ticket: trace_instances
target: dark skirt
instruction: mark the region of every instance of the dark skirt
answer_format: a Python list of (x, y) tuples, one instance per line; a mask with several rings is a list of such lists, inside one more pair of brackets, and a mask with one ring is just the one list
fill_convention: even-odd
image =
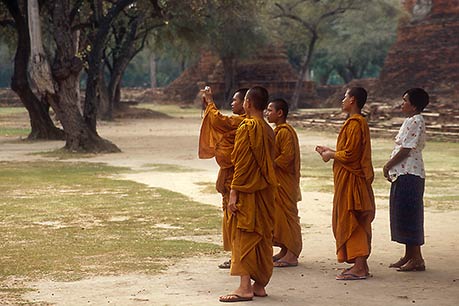
[(423, 198), (425, 182), (425, 179), (414, 175), (409, 174), (400, 176), (391, 184), (390, 197), (390, 216), (391, 238), (394, 241), (408, 245), (424, 245), (424, 215)]

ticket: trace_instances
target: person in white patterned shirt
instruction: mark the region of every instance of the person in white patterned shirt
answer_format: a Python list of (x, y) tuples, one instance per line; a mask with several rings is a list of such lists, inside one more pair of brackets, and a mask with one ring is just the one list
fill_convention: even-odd
[(383, 175), (391, 182), (390, 199), (390, 216), (391, 240), (405, 245), (405, 255), (396, 262), (389, 265), (390, 268), (397, 268), (397, 271), (405, 272), (410, 271), (425, 271), (425, 263), (421, 251), (421, 247), (424, 243), (424, 213), (423, 200), (425, 181), (425, 172), (422, 151), (425, 145), (426, 131), (424, 117), (420, 114), (429, 103), (429, 96), (426, 91), (421, 88), (412, 88), (403, 93), (403, 103), (400, 108), (406, 117), (395, 139), (395, 146), (390, 158), (383, 168)]

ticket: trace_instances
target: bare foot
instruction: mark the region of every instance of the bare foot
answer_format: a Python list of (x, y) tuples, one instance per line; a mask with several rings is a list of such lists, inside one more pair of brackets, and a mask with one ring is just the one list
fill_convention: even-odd
[(254, 283), (252, 287), (253, 289), (253, 295), (259, 297), (266, 297), (267, 295), (265, 288), (265, 287), (262, 286), (257, 284), (258, 283)]
[(282, 258), (286, 255), (287, 251), (286, 249), (282, 248), (277, 254), (273, 256), (273, 262), (275, 262)]
[(297, 266), (298, 264), (298, 259), (291, 251), (287, 250), (282, 258), (278, 259), (274, 264), (275, 267), (286, 267)]

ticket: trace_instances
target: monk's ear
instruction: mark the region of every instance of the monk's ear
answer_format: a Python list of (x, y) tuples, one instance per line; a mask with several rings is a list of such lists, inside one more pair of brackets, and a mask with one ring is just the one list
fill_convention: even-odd
[(350, 96), (350, 102), (355, 104), (356, 102), (356, 97), (354, 96)]

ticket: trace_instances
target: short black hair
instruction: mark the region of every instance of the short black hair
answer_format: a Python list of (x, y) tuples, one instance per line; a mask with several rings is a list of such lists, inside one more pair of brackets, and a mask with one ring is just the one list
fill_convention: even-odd
[(425, 107), (429, 104), (429, 96), (427, 92), (424, 89), (420, 88), (411, 88), (403, 93), (402, 97), (406, 95), (408, 96), (408, 99), (410, 103), (411, 104), (416, 107), (416, 108), (419, 112), (423, 111)]
[(352, 87), (350, 88), (349, 89), (349, 96), (355, 97), (357, 102), (358, 107), (361, 109), (363, 108), (367, 100), (367, 91), (362, 87)]
[(261, 86), (255, 86), (251, 88), (247, 92), (246, 96), (252, 101), (254, 108), (260, 111), (262, 111), (266, 109), (268, 104), (269, 96), (267, 89)]
[(249, 89), (250, 88), (240, 88), (236, 90), (234, 94), (236, 94), (240, 95), (242, 100), (244, 100), (244, 98), (246, 94)]
[(282, 110), (283, 112), (284, 118), (288, 118), (287, 117), (289, 110), (289, 104), (284, 99), (280, 98), (277, 98), (272, 100), (269, 102), (273, 104), (276, 111), (278, 110)]

